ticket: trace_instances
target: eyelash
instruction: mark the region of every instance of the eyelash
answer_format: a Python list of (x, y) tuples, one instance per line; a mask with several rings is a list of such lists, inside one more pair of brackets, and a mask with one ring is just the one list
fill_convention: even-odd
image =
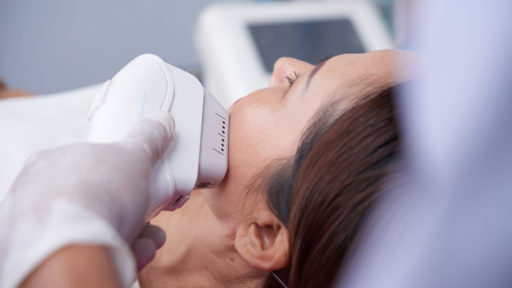
[(292, 76), (288, 75), (287, 74), (286, 78), (288, 81), (290, 86), (294, 85), (293, 84), (301, 75), (295, 71), (294, 71)]

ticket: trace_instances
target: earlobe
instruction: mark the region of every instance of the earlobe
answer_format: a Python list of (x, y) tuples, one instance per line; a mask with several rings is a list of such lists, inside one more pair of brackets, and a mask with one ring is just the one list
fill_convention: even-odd
[(263, 211), (259, 210), (256, 215), (238, 225), (236, 234), (235, 247), (239, 254), (251, 265), (260, 269), (269, 271), (282, 269), (287, 265), (288, 253), (288, 233), (286, 227), (269, 211)]

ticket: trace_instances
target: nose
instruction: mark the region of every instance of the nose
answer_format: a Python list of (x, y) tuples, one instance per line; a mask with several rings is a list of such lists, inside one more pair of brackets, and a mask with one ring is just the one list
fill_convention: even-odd
[(277, 60), (274, 64), (273, 72), (270, 80), (269, 87), (284, 86), (288, 86), (289, 84), (288, 77), (294, 78), (297, 73), (299, 75), (305, 73), (308, 69), (312, 69), (313, 65), (303, 61), (293, 58), (286, 57), (282, 57)]

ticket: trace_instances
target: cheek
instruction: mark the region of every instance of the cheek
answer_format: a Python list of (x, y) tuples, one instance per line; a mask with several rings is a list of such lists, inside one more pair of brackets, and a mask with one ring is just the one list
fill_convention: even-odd
[(203, 196), (215, 216), (220, 219), (236, 219), (244, 202), (246, 193), (244, 192), (248, 184), (270, 157), (273, 157), (269, 148), (264, 139), (274, 138), (269, 133), (269, 129), (267, 129), (267, 121), (271, 115), (253, 103), (244, 103), (241, 101), (235, 109), (231, 109), (230, 117), (229, 140), (228, 170), (225, 178), (220, 185), (210, 190), (203, 190)]
[(249, 103), (233, 111), (231, 115), (231, 121), (229, 145), (230, 145), (229, 160), (230, 168), (246, 170), (248, 166), (260, 169), (270, 161), (284, 155), (288, 155), (293, 145), (291, 134), (294, 130), (286, 118), (283, 118), (283, 111), (273, 107), (269, 107), (259, 103)]
[(283, 103), (274, 101), (277, 95), (260, 93), (248, 97), (239, 102), (230, 109), (230, 121), (229, 140), (228, 171), (226, 177), (219, 186), (203, 194), (209, 206), (217, 217), (221, 218), (237, 216), (245, 200), (247, 186), (272, 160), (287, 158), (295, 152), (298, 132), (298, 121), (287, 112), (288, 109), (283, 108)]
[(258, 109), (256, 113), (253, 109), (241, 109), (233, 112), (229, 121), (233, 124), (230, 125), (229, 149), (229, 169), (243, 169), (244, 166), (253, 166), (264, 158), (268, 157), (267, 144), (266, 146), (265, 139), (272, 138), (267, 127), (267, 123), (269, 116), (264, 110)]

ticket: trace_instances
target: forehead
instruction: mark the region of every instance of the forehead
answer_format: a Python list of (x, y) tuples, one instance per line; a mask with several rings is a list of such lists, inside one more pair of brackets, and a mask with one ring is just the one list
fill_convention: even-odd
[(386, 77), (386, 71), (389, 70), (390, 60), (388, 53), (383, 53), (371, 52), (373, 53), (357, 54), (342, 54), (329, 59), (313, 77), (313, 81), (317, 78), (321, 77), (328, 78), (334, 82), (349, 85), (363, 84), (369, 80), (377, 80), (380, 78)]
[(382, 50), (363, 54), (342, 54), (329, 59), (313, 77), (310, 84), (312, 93), (327, 93), (333, 96), (337, 95), (344, 100), (351, 102), (356, 101), (361, 95), (370, 95), (386, 88), (394, 85), (403, 80), (400, 75), (403, 67), (399, 63), (404, 57), (405, 52), (393, 50)]

